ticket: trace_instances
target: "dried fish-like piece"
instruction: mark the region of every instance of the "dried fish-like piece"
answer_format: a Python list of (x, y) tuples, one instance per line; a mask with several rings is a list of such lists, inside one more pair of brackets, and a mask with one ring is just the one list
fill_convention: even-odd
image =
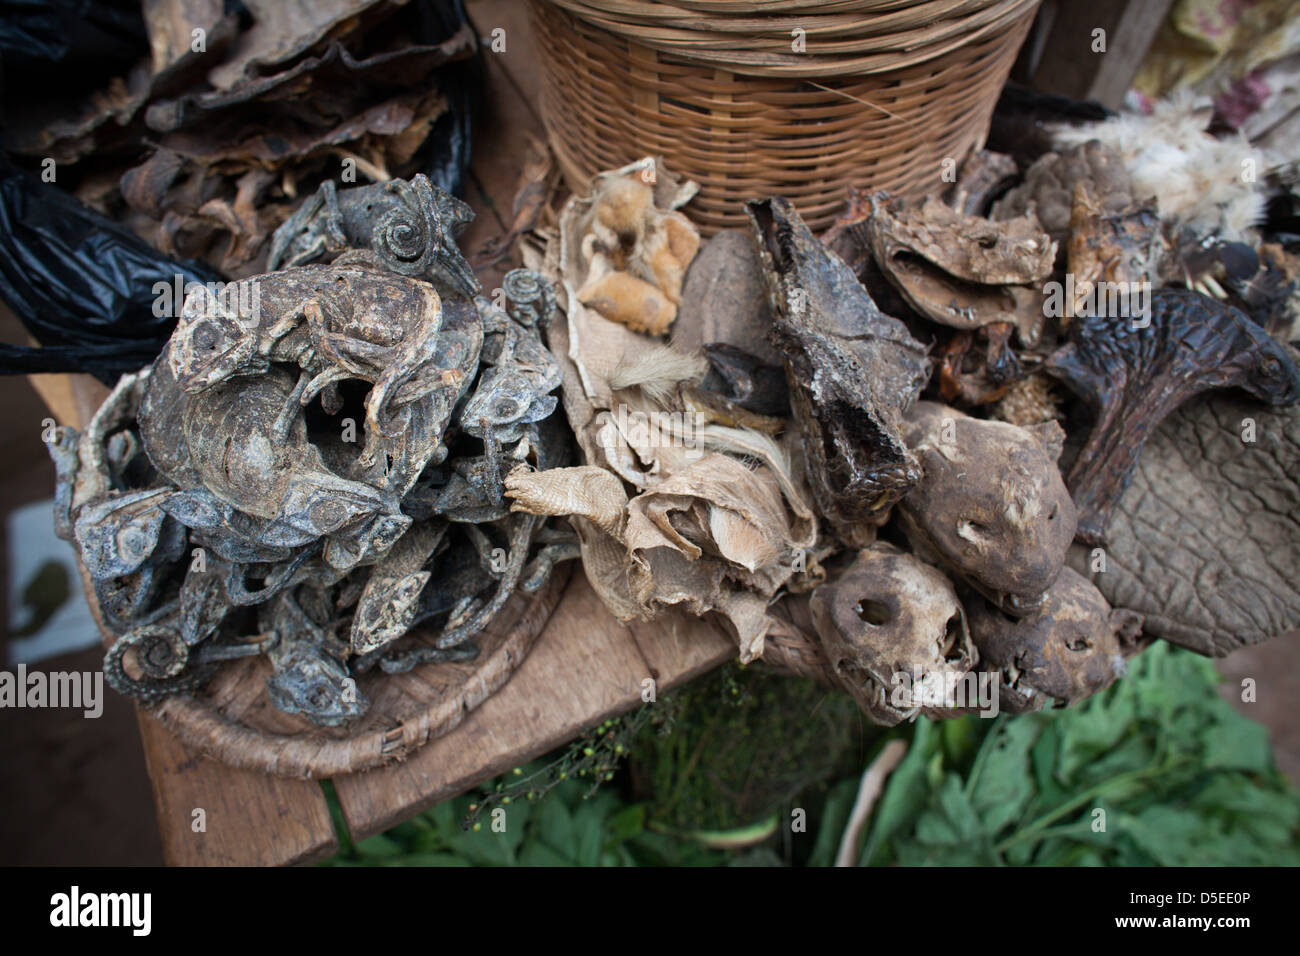
[(1162, 419), (1190, 397), (1208, 389), (1239, 387), (1271, 405), (1290, 405), (1300, 400), (1300, 371), (1292, 353), (1237, 309), (1189, 290), (1163, 289), (1152, 293), (1148, 315), (1128, 314), (1129, 309), (1102, 309), (1103, 314), (1080, 316), (1070, 325), (1070, 342), (1051, 355), (1043, 368), (1088, 403), (1096, 417), (1084, 446), (1071, 469), (1068, 482), (1079, 513), (1079, 539), (1090, 544), (1102, 544), (1111, 513), (1126, 488), (1146, 440)]
[(850, 541), (867, 541), (888, 517), (890, 509), (919, 478), (919, 468), (900, 435), (901, 417), (919, 394), (928, 376), (925, 347), (913, 339), (902, 322), (881, 312), (846, 264), (817, 241), (788, 200), (776, 198), (747, 205), (775, 313), (774, 338), (783, 354), (794, 414), (800, 428), (810, 483), (820, 512)]

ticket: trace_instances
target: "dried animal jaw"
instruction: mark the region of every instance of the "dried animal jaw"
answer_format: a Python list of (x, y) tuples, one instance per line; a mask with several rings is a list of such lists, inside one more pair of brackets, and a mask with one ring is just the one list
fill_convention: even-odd
[(1143, 617), (1125, 609), (1113, 609), (1090, 581), (1066, 567), (1051, 587), (1037, 613), (1015, 620), (982, 603), (970, 611), (971, 632), (983, 661), (1000, 671), (1004, 696), (1017, 710), (1040, 706), (1046, 696), (1069, 704), (1093, 695), (1125, 672), (1124, 659), (1136, 649)]
[(948, 700), (958, 681), (971, 669), (976, 657), (963, 609), (951, 582), (938, 570), (887, 543), (879, 542), (860, 552), (853, 565), (829, 583), (821, 585), (812, 595), (810, 606), (819, 639), (836, 672), (863, 709), (877, 721), (892, 726), (918, 710), (942, 710), (930, 707), (930, 700)]
[(1075, 509), (1054, 462), (1061, 449), (1062, 430), (1053, 422), (1025, 430), (1005, 423), (971, 418), (944, 405), (921, 401), (908, 416), (904, 430), (910, 445), (916, 449), (925, 476), (901, 503), (904, 528), (915, 549), (955, 573), (1009, 613), (1021, 616), (1037, 608), (1062, 567), (1076, 528)]
[(1052, 271), (1057, 247), (1030, 212), (1019, 219), (998, 223), (979, 217), (962, 215), (931, 196), (918, 210), (902, 210), (889, 206), (882, 196), (872, 197), (872, 215), (866, 225), (870, 248), (884, 273), (914, 307), (934, 322), (965, 331), (997, 322), (1013, 322), (1023, 343), (1031, 345), (1037, 341), (1043, 318), (1040, 291), (1036, 288)]

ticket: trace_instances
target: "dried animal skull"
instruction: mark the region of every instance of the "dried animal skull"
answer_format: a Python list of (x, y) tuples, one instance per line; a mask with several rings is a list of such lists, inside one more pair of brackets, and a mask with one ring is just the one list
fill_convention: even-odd
[(956, 683), (971, 670), (976, 658), (963, 609), (952, 583), (938, 570), (888, 543), (878, 542), (862, 552), (845, 572), (815, 590), (811, 598), (811, 611), (818, 636), (837, 676), (862, 708), (876, 721), (891, 727), (918, 710), (929, 712), (943, 711), (942, 703), (951, 700)]
[(907, 535), (918, 554), (952, 571), (1010, 614), (1025, 615), (1038, 607), (1062, 567), (1076, 528), (1076, 512), (1056, 465), (1064, 435), (1055, 421), (1024, 429), (1002, 422), (975, 419), (937, 403), (919, 402), (905, 420), (905, 434), (922, 467), (923, 477), (901, 503), (900, 510)]
[(1001, 685), (1000, 699), (1011, 714), (1042, 707), (1045, 696), (1069, 704), (1097, 693), (1125, 672), (1125, 659), (1138, 649), (1143, 617), (1125, 608), (1113, 609), (1092, 583), (1069, 568), (1064, 568), (1050, 589), (1038, 611), (1029, 617), (1014, 619), (980, 601), (970, 609), (970, 629), (983, 663), (1000, 671)]

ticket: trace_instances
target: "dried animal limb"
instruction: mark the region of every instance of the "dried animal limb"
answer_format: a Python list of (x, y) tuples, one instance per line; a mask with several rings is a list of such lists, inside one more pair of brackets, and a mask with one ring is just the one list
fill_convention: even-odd
[(1079, 538), (1088, 544), (1102, 544), (1111, 513), (1127, 485), (1147, 438), (1165, 416), (1189, 398), (1208, 389), (1241, 387), (1268, 404), (1287, 405), (1300, 401), (1300, 371), (1292, 354), (1240, 311), (1194, 292), (1172, 289), (1152, 293), (1149, 315), (1108, 314), (1079, 317), (1071, 326), (1069, 343), (1054, 353), (1043, 367), (1068, 386), (1095, 412), (1096, 419), (1069, 476), (1070, 490), (1079, 511)]

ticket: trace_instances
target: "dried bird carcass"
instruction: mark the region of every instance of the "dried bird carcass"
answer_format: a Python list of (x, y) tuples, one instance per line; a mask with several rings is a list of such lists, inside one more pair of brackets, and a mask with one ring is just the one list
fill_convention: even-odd
[(969, 673), (976, 660), (965, 612), (951, 581), (937, 569), (883, 541), (860, 552), (851, 566), (812, 593), (811, 611), (817, 635), (836, 676), (862, 709), (875, 721), (890, 727), (918, 713), (949, 717), (956, 704), (958, 683)]
[[(678, 293), (680, 277), (674, 269), (656, 271), (635, 251), (648, 248), (666, 213), (693, 195), (693, 184), (682, 185), (648, 159), (594, 178), (590, 196), (573, 198), (561, 213), (559, 235), (548, 244), (546, 263), (563, 288), (564, 320), (551, 323), (547, 338), (563, 369), (565, 410), (586, 462), (580, 467), (549, 470), (516, 469), (506, 479), (515, 512), (568, 516), (578, 531), (586, 576), (606, 606), (621, 620), (649, 619), (678, 604), (695, 615), (716, 611), (730, 628), (746, 661), (761, 653), (768, 601), (794, 577), (814, 572), (815, 520), (782, 441), (746, 425), (769, 421), (715, 393), (704, 397), (700, 385), (708, 365), (700, 355), (672, 348), (636, 331), (589, 293), (593, 258), (603, 256), (632, 270), (666, 302)], [(641, 219), (619, 220), (623, 211), (644, 209)], [(641, 175), (656, 170), (653, 189)]]
[(1051, 355), (1044, 368), (1076, 393), (1096, 414), (1086, 442), (1069, 473), (1068, 483), (1079, 512), (1079, 538), (1089, 544), (1104, 544), (1106, 526), (1150, 434), (1165, 416), (1192, 396), (1209, 389), (1239, 387), (1271, 405), (1288, 405), (1300, 401), (1300, 371), (1291, 352), (1238, 310), (1189, 290), (1165, 289), (1154, 291), (1146, 315), (1127, 307), (1100, 309), (1098, 314), (1077, 317), (1071, 324), (1068, 343)]
[(938, 403), (920, 402), (906, 419), (904, 433), (920, 464), (923, 477), (899, 505), (903, 526), (917, 555), (952, 572), (1010, 615), (1024, 616), (1039, 608), (1060, 571), (1076, 529), (1076, 512), (1056, 465), (1065, 435), (1055, 421), (1029, 428), (970, 417)]
[(1013, 714), (1039, 709), (1048, 699), (1064, 704), (1074, 703), (1102, 690), (1126, 672), (1125, 660), (1142, 648), (1142, 615), (1124, 608), (1112, 608), (1092, 582), (1066, 567), (1051, 586), (1039, 610), (1027, 617), (1014, 619), (981, 602), (970, 608), (970, 630), (984, 667), (997, 669), (1000, 682), (999, 700), (1003, 710)]
[(773, 338), (783, 356), (795, 419), (799, 426), (809, 480), (819, 511), (850, 544), (868, 545), (893, 506), (917, 480), (919, 470), (900, 433), (901, 419), (929, 377), (925, 347), (913, 339), (901, 322), (881, 312), (846, 264), (815, 238), (789, 202), (778, 198), (749, 204), (748, 210), (775, 314)]

